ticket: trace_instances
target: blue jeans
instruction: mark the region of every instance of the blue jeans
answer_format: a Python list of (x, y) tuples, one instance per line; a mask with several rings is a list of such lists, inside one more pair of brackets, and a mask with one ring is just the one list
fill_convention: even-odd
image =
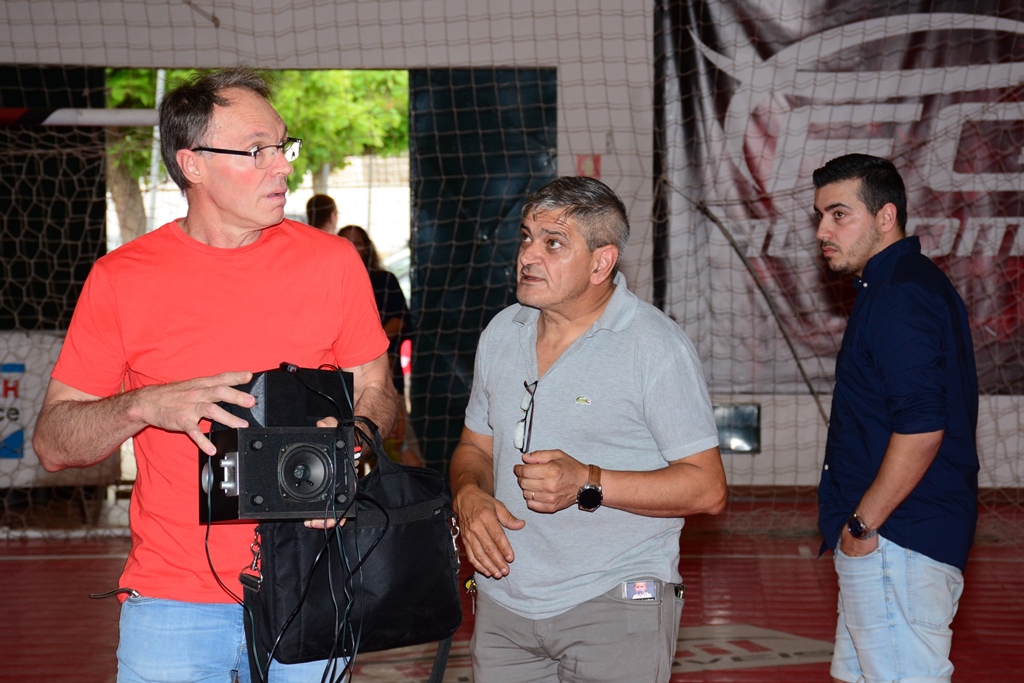
[(863, 557), (849, 557), (837, 549), (834, 560), (839, 582), (839, 613), (831, 675), (842, 681), (872, 683), (899, 681), (906, 683), (945, 683), (951, 680), (953, 667), (949, 659), (952, 634), (950, 626), (963, 590), (963, 578), (959, 570), (879, 537), (879, 547), (873, 552)]
[[(142, 597), (128, 599), (122, 605), (120, 619), (120, 641), (118, 649), (118, 683), (235, 683), (255, 683), (251, 679), (243, 621), (243, 608), (236, 604), (189, 603)], [(288, 665), (273, 660), (270, 667), (268, 683), (320, 683), (327, 665), (326, 661)], [(339, 658), (334, 678), (339, 674), (346, 664)]]

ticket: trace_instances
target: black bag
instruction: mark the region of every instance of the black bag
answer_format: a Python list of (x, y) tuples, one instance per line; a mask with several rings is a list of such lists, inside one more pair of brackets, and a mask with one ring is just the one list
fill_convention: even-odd
[(459, 560), (455, 539), (459, 533), (446, 481), (434, 470), (398, 465), (382, 454), (375, 468), (357, 482), (356, 516), (339, 529), (324, 531), (308, 529), (299, 522), (265, 522), (258, 525), (260, 572), (242, 572), (247, 621), (255, 681), (263, 678), (272, 657), (285, 664), (314, 661), (441, 640), (435, 668), (442, 676), (451, 638), (463, 619), (458, 587)]

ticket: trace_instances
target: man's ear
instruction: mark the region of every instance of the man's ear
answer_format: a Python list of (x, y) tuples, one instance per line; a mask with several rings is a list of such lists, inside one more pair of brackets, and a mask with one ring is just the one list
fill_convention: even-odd
[(177, 150), (176, 156), (176, 160), (180, 168), (190, 183), (195, 183), (200, 180), (202, 171), (200, 167), (200, 161), (195, 152), (185, 149)]
[(890, 233), (895, 230), (899, 232), (897, 225), (897, 209), (893, 203), (886, 203), (879, 211), (877, 215), (879, 225), (879, 229), (883, 234)]
[(610, 278), (619, 257), (619, 251), (617, 246), (613, 245), (606, 245), (593, 250), (591, 262), (592, 272), (590, 278), (591, 284), (598, 285)]

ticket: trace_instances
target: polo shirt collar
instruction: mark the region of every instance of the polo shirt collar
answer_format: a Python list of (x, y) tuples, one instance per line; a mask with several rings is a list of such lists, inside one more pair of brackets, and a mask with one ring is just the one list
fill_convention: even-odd
[[(613, 293), (601, 315), (591, 328), (589, 334), (601, 329), (607, 329), (614, 332), (626, 329), (634, 318), (638, 305), (638, 298), (627, 289), (625, 277), (621, 271), (613, 279), (615, 287)], [(540, 314), (538, 309), (522, 306), (514, 317), (514, 321), (520, 325), (535, 324)]]

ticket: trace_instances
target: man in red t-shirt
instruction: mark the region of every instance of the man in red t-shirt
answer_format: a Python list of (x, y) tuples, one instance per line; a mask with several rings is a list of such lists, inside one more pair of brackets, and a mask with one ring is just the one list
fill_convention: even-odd
[[(355, 414), (369, 418), (388, 434), (398, 406), (387, 357), (388, 340), (381, 327), (369, 280), (355, 249), (346, 241), (284, 218), (288, 177), (302, 141), (287, 137), (287, 127), (269, 102), (270, 88), (258, 71), (230, 68), (194, 78), (167, 94), (160, 107), (161, 144), (165, 166), (188, 200), (188, 214), (115, 250), (96, 263), (82, 291), (34, 431), (33, 448), (47, 471), (97, 464), (133, 437), (138, 468), (130, 509), (132, 548), (119, 584), (122, 594), (118, 682), (249, 679), (238, 573), (252, 561), (253, 524), (199, 525), (198, 448), (213, 456), (217, 450), (206, 436), (213, 421), (231, 429), (248, 426), (217, 403), (253, 407), (256, 398), (233, 387), (285, 362), (304, 367), (336, 366), (354, 374)], [(274, 661), (269, 672), (274, 682), (320, 681), (325, 663), (283, 665)]]

